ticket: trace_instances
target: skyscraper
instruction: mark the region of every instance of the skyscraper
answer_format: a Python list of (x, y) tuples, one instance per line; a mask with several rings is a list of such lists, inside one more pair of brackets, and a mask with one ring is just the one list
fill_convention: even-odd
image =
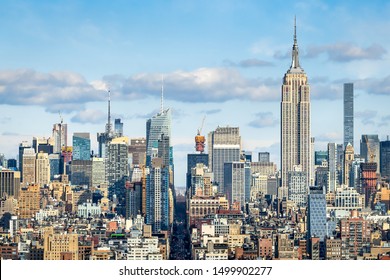
[(259, 152), (258, 155), (258, 162), (269, 163), (270, 161), (270, 153), (268, 152)]
[(46, 153), (41, 152), (37, 154), (36, 165), (36, 183), (40, 186), (48, 185), (50, 181), (50, 170), (49, 155)]
[(377, 167), (376, 172), (377, 173), (381, 172), (380, 171), (380, 142), (378, 136), (379, 135), (362, 135), (360, 143), (360, 156), (364, 158), (366, 163), (373, 163), (375, 162)]
[(293, 170), (294, 166), (301, 165), (302, 171), (307, 173), (307, 180), (311, 179), (310, 172), (310, 87), (308, 83), (307, 75), (301, 67), (299, 61), (299, 55), (296, 32), (296, 23), (294, 26), (294, 41), (292, 49), (292, 62), (290, 68), (284, 76), (282, 88), (281, 109), (281, 165), (282, 187), (287, 189), (288, 183), (288, 172)]
[(208, 136), (209, 162), (209, 166), (214, 174), (214, 181), (218, 186), (218, 192), (225, 193), (224, 184), (224, 163), (231, 162), (240, 161), (241, 145), (241, 138), (238, 127), (219, 127), (214, 131), (210, 132)]
[(350, 143), (353, 147), (354, 145), (354, 100), (353, 96), (354, 94), (354, 90), (353, 83), (345, 83), (344, 86), (344, 95), (343, 93), (344, 101), (344, 147), (345, 147)]
[(61, 118), (61, 122), (53, 125), (52, 136), (54, 140), (53, 154), (54, 153), (61, 153), (62, 148), (67, 146), (67, 124), (64, 124), (62, 119)]
[(73, 136), (73, 160), (89, 160), (91, 156), (90, 155), (91, 151), (90, 146), (90, 134), (88, 133), (74, 133)]
[(327, 234), (327, 230), (326, 207), (326, 201), (324, 189), (320, 187), (310, 187), (308, 198), (308, 211), (307, 222), (308, 238), (315, 237), (319, 237), (321, 241), (325, 241), (324, 240)]
[(388, 139), (385, 141), (381, 141), (380, 144), (380, 170), (381, 176), (385, 178), (389, 181), (390, 179), (390, 140)]
[(114, 124), (114, 133), (116, 137), (122, 137), (123, 135), (123, 122), (122, 124), (121, 119), (115, 119)]
[(209, 159), (208, 154), (202, 154), (187, 154), (187, 167), (186, 182), (186, 186), (188, 190), (191, 186), (191, 175), (192, 171), (190, 171), (200, 163), (204, 165), (205, 167), (209, 167), (208, 166)]
[(337, 174), (338, 176), (337, 169), (337, 145), (334, 143), (328, 143), (328, 176), (329, 176), (328, 180), (328, 184), (326, 192), (332, 192), (334, 193), (338, 185)]
[(224, 186), (227, 197), (230, 205), (234, 203), (239, 203), (240, 207), (245, 207), (245, 200), (246, 192), (245, 185), (246, 187), (245, 180), (246, 179), (245, 172), (245, 162), (224, 162)]
[(299, 171), (299, 169), (295, 170), (297, 171), (290, 171), (288, 174), (288, 199), (295, 202), (298, 207), (306, 207), (307, 205), (308, 188), (307, 181), (307, 174), (304, 172)]

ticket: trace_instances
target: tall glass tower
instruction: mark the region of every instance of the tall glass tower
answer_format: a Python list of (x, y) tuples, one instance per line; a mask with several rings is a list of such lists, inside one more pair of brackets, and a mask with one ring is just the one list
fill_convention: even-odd
[(344, 147), (345, 147), (350, 143), (353, 147), (354, 145), (354, 100), (353, 96), (354, 94), (354, 90), (353, 83), (345, 83), (344, 86), (344, 92), (343, 96), (344, 102)]
[(299, 55), (296, 32), (296, 23), (294, 26), (294, 41), (292, 49), (292, 62), (290, 68), (285, 75), (283, 80), (281, 102), (281, 167), (282, 185), (283, 189), (287, 189), (288, 185), (288, 172), (294, 170), (294, 166), (300, 166), (301, 170), (307, 174), (307, 184), (309, 184), (310, 172), (310, 163), (311, 159), (310, 154), (310, 89), (307, 76), (301, 67), (299, 61)]
[(90, 134), (88, 133), (74, 133), (73, 136), (73, 160), (90, 160)]

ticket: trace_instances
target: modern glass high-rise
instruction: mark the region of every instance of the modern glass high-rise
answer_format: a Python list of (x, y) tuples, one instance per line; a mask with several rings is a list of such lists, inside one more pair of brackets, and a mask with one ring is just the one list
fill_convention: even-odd
[(171, 111), (168, 107), (168, 109), (164, 110), (163, 109), (157, 114), (147, 121), (146, 126), (146, 165), (149, 166), (153, 157), (157, 156), (156, 152), (158, 149), (158, 140), (160, 140), (162, 134), (169, 137), (171, 140)]
[(387, 180), (390, 180), (390, 140), (387, 139), (386, 141), (381, 141), (380, 144), (380, 172), (382, 177), (387, 178)]
[(350, 143), (353, 147), (354, 145), (354, 87), (353, 83), (345, 83), (344, 86), (344, 92), (343, 96), (344, 106), (344, 147), (345, 147)]
[(380, 142), (378, 136), (379, 135), (362, 135), (360, 143), (360, 156), (364, 158), (366, 163), (376, 163), (377, 168), (376, 172), (379, 173), (380, 171)]
[(123, 135), (123, 122), (122, 124), (121, 119), (115, 119), (114, 122), (114, 133), (116, 137), (122, 137)]
[(218, 193), (225, 193), (224, 182), (224, 163), (229, 162), (233, 162), (240, 161), (241, 149), (241, 138), (238, 127), (219, 127), (214, 131), (210, 132), (208, 136), (209, 162), (209, 166), (214, 174), (214, 181), (218, 186)]
[(169, 167), (163, 167), (163, 160), (160, 158), (153, 158), (149, 169), (150, 171), (147, 177), (146, 184), (146, 223), (152, 226), (152, 230), (155, 234), (163, 230), (168, 230), (169, 228)]
[(310, 187), (309, 191), (308, 200), (307, 228), (308, 234), (308, 238), (314, 237), (318, 237), (323, 242), (327, 234), (327, 229), (326, 206), (326, 200), (325, 193), (322, 187)]
[(73, 136), (73, 160), (89, 160), (91, 156), (90, 155), (91, 151), (90, 144), (90, 134), (88, 133), (74, 133)]
[(288, 172), (293, 170), (294, 166), (301, 165), (302, 171), (308, 174), (307, 179), (309, 184), (310, 172), (310, 88), (308, 81), (307, 75), (301, 67), (299, 61), (299, 53), (296, 32), (296, 23), (294, 26), (294, 41), (292, 49), (292, 63), (283, 80), (281, 99), (281, 168), (282, 186), (285, 190), (288, 186)]

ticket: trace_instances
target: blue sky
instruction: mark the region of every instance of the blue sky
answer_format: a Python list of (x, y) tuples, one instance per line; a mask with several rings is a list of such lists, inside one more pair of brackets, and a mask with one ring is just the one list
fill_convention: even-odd
[(296, 14), (300, 61), (308, 76), (311, 87), (312, 136), (316, 138), (316, 150), (325, 149), (328, 142), (343, 143), (342, 87), (344, 82), (355, 82), (355, 147), (359, 151), (358, 143), (361, 134), (378, 134), (383, 141), (390, 132), (390, 74), (389, 70), (390, 32), (390, 3), (386, 1), (180, 1), (117, 1), (3, 1), (0, 14), (0, 152), (11, 158), (16, 158), (18, 144), (23, 140), (31, 141), (33, 136), (50, 136), (53, 124), (59, 121), (59, 109), (68, 125), (70, 143), (72, 132), (91, 132), (92, 146), (96, 150), (96, 132), (103, 131), (106, 120), (105, 88), (111, 87), (113, 116), (123, 118), (125, 134), (130, 137), (145, 136), (145, 120), (159, 109), (161, 80), (163, 73), (165, 106), (173, 109), (172, 139), (174, 146), (176, 186), (185, 185), (186, 154), (194, 151), (193, 137), (206, 114), (203, 131), (206, 135), (220, 125), (240, 126), (244, 150), (253, 151), (255, 161), (257, 151), (269, 151), (273, 160), (279, 165), (280, 91), (283, 76), (290, 66), (294, 18)]

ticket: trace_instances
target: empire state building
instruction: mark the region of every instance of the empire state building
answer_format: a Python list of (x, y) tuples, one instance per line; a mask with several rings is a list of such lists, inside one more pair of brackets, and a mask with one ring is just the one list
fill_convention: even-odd
[[(292, 62), (283, 79), (281, 102), (281, 173), (283, 196), (286, 196), (286, 190), (288, 186), (288, 172), (296, 170), (302, 171), (306, 173), (306, 178), (310, 178), (310, 87), (308, 83), (308, 79), (306, 74), (299, 63), (299, 53), (296, 32), (296, 24), (294, 24), (294, 41), (292, 49)], [(307, 185), (309, 184), (309, 180), (307, 180)]]

